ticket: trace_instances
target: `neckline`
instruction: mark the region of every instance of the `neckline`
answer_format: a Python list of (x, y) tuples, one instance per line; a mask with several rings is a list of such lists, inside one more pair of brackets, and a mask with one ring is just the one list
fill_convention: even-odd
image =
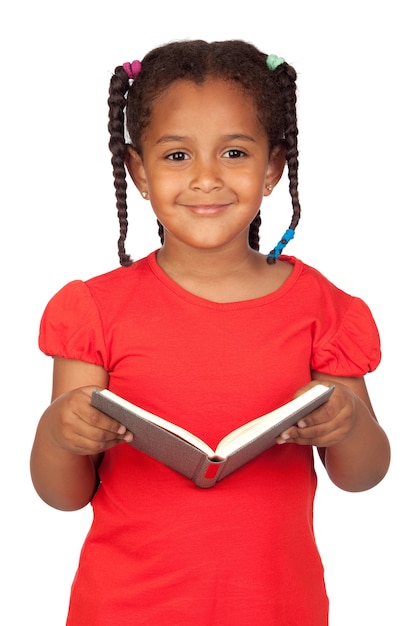
[(290, 275), (283, 284), (274, 291), (268, 294), (253, 299), (238, 301), (224, 302), (218, 302), (206, 299), (196, 295), (188, 291), (182, 287), (166, 274), (159, 265), (157, 261), (157, 254), (158, 250), (156, 250), (146, 257), (146, 260), (150, 269), (157, 279), (168, 289), (182, 299), (192, 304), (206, 308), (215, 309), (243, 309), (259, 307), (281, 298), (291, 289), (296, 282), (302, 270), (303, 265), (301, 261), (293, 256), (281, 255), (282, 260), (292, 264), (293, 269)]

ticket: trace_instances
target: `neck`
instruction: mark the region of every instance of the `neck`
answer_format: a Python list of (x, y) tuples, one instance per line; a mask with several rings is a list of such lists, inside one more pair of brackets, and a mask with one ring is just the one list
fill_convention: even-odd
[(223, 249), (197, 249), (185, 246), (166, 243), (157, 254), (159, 266), (169, 275), (175, 275), (179, 274), (204, 278), (220, 278), (244, 271), (249, 271), (258, 265), (260, 258), (264, 262), (264, 257), (247, 245), (243, 246), (234, 246)]
[(235, 249), (229, 246), (224, 250), (195, 249), (182, 246), (180, 250), (175, 250), (175, 246), (164, 245), (157, 254), (158, 263), (165, 273), (179, 285), (187, 291), (203, 298), (217, 302), (228, 302), (252, 299), (273, 292), (285, 278), (278, 276), (277, 271), (279, 265), (275, 266), (268, 265), (264, 256), (249, 247)]

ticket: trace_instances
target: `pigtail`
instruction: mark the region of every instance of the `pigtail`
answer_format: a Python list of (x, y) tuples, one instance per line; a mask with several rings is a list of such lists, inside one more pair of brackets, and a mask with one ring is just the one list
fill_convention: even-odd
[(289, 228), (294, 230), (299, 222), (301, 209), (299, 200), (298, 187), (298, 133), (296, 109), (296, 72), (291, 66), (285, 63), (281, 73), (281, 80), (284, 96), (284, 106), (286, 127), (284, 132), (285, 140), (289, 182), (289, 189), (292, 201), (293, 213), (292, 219)]
[(278, 59), (274, 55), (270, 55), (267, 60), (267, 66), (273, 69), (279, 84), (279, 88), (282, 94), (281, 106), (283, 111), (284, 125), (283, 139), (286, 150), (286, 157), (288, 172), (290, 194), (292, 203), (293, 213), (289, 227), (277, 245), (267, 256), (267, 263), (274, 264), (288, 242), (294, 237), (295, 229), (299, 222), (301, 210), (298, 189), (298, 132), (296, 106), (296, 80), (297, 76), (293, 67), (286, 63), (283, 59), (279, 58), (279, 64), (274, 68), (269, 65), (268, 61), (272, 56), (273, 60)]
[(158, 233), (162, 246), (164, 243), (164, 228), (162, 224), (159, 220), (157, 220), (158, 229)]
[(261, 214), (259, 210), (256, 216), (250, 225), (249, 234), (249, 245), (253, 250), (259, 251), (260, 245), (260, 239), (259, 232), (261, 224)]
[(109, 116), (108, 129), (110, 134), (109, 147), (112, 154), (111, 163), (112, 163), (116, 200), (116, 204), (120, 228), (120, 235), (118, 241), (118, 253), (121, 266), (129, 266), (132, 262), (131, 256), (125, 253), (125, 242), (128, 228), (127, 209), (127, 187), (125, 161), (127, 149), (125, 138), (125, 118), (124, 113), (126, 105), (126, 94), (129, 88), (129, 79), (128, 75), (123, 67), (119, 66), (115, 70), (110, 82), (108, 103), (109, 109)]

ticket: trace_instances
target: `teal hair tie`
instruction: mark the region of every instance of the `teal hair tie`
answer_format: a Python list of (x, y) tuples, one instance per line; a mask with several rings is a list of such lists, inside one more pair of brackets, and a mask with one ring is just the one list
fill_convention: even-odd
[(285, 59), (274, 54), (269, 54), (266, 60), (266, 63), (269, 69), (273, 71), (274, 70), (280, 65), (284, 63)]

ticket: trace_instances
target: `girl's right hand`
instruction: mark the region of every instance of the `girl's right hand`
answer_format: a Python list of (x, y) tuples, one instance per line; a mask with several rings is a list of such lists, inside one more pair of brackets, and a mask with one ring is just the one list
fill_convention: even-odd
[(56, 398), (44, 413), (42, 419), (52, 445), (76, 455), (96, 455), (123, 442), (128, 442), (132, 440), (133, 436), (126, 428), (110, 417), (91, 406), (90, 401), (92, 392), (95, 386), (88, 386), (66, 392)]

